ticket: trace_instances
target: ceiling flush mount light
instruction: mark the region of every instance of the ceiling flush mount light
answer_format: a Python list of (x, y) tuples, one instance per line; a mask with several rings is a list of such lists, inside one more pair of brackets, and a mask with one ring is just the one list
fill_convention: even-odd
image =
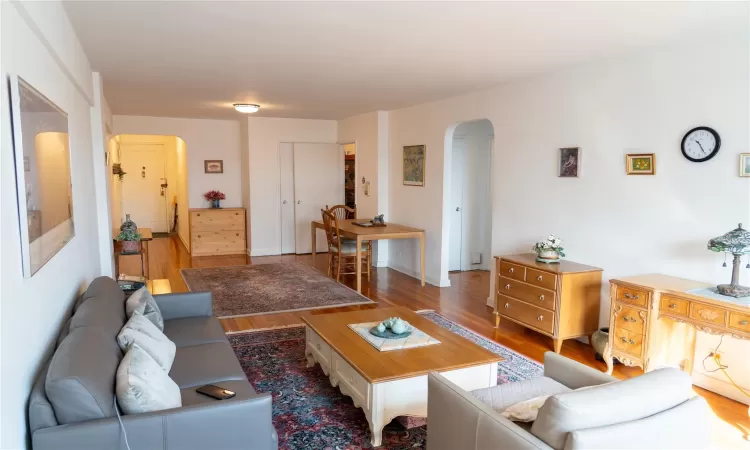
[(260, 108), (260, 106), (255, 104), (244, 104), (238, 103), (233, 105), (235, 109), (235, 110), (239, 112), (248, 114), (249, 113), (253, 113), (257, 112)]

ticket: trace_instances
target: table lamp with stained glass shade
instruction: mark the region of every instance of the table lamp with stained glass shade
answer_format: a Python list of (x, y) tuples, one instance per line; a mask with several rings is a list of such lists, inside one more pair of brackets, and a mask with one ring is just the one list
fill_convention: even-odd
[[(731, 284), (722, 284), (717, 286), (717, 289), (720, 294), (737, 298), (750, 296), (750, 287), (743, 286), (739, 285), (739, 273), (741, 262), (741, 257), (750, 253), (750, 232), (744, 229), (740, 223), (737, 228), (719, 237), (710, 240), (707, 245), (708, 249), (717, 252), (722, 252), (734, 255)], [(748, 263), (747, 268), (750, 268), (750, 263)], [(726, 261), (724, 264), (726, 268)]]

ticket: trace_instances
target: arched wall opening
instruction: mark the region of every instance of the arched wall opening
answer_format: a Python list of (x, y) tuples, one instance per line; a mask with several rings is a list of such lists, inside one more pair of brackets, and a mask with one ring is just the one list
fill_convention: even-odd
[(139, 227), (151, 228), (153, 233), (167, 235), (176, 234), (189, 249), (188, 216), (188, 176), (187, 149), (185, 141), (177, 136), (129, 134), (119, 134), (109, 139), (107, 149), (107, 163), (109, 191), (109, 206), (114, 238), (119, 234), (119, 229), (128, 213)]
[(489, 119), (476, 119), (455, 123), (448, 127), (445, 135), (443, 205), (441, 267), (441, 280), (448, 280), (452, 277), (460, 276), (459, 272), (479, 270), (492, 271), (492, 165), (494, 158), (494, 126)]

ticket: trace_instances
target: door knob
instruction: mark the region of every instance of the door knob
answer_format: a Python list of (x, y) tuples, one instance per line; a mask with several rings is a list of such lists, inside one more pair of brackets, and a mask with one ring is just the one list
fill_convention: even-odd
[(301, 204), (301, 200), (300, 202), (298, 199), (297, 204)]
[(456, 210), (457, 212), (460, 211), (460, 207), (456, 207)]
[(287, 201), (285, 200), (281, 203), (286, 204), (287, 204)]

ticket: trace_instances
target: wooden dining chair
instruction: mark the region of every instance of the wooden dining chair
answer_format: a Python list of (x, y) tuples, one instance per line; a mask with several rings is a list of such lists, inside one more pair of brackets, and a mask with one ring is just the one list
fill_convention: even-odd
[[(340, 204), (329, 208), (326, 204), (326, 210), (332, 213), (340, 221), (350, 219), (357, 219), (357, 210), (356, 205), (352, 208), (346, 205)], [(371, 261), (372, 257), (372, 241), (363, 241), (363, 251), (367, 252), (367, 256)], [(370, 277), (370, 266), (368, 263), (366, 270), (368, 280)], [(352, 241), (352, 240), (344, 238), (344, 242)]]
[[(334, 270), (336, 274), (336, 281), (340, 281), (340, 275), (356, 274), (356, 241), (342, 239), (340, 233), (338, 218), (331, 212), (321, 209), (321, 211), (328, 247), (328, 276), (333, 277)], [(367, 252), (363, 241), (362, 246), (362, 261), (367, 267), (365, 271), (368, 281), (370, 277), (371, 252)], [(352, 268), (352, 272), (342, 272), (344, 264), (351, 264)]]

